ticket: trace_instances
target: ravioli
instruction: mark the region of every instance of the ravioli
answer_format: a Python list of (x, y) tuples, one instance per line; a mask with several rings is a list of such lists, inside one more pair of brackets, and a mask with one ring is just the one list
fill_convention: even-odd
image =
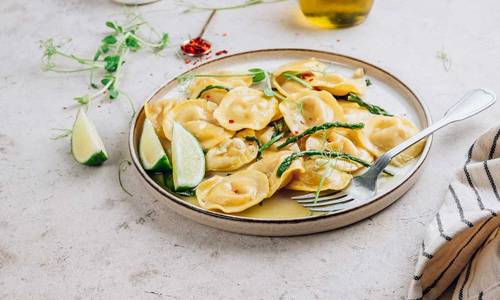
[(204, 149), (209, 149), (230, 139), (230, 138), (234, 133), (219, 126), (213, 116), (214, 111), (218, 107), (215, 103), (202, 99), (191, 99), (180, 102), (172, 110), (164, 110), (163, 123), (163, 131), (166, 138), (171, 141), (173, 124), (174, 121), (178, 122), (196, 137)]
[(343, 110), (334, 97), (330, 93), (323, 91), (308, 91), (294, 94), (292, 97), (280, 103), (279, 108), (284, 118), (286, 123), (292, 134), (296, 135), (313, 126), (322, 124), (326, 122), (341, 121), (345, 120)]
[[(305, 160), (304, 163), (305, 172), (294, 174), (292, 181), (287, 186), (288, 189), (304, 191), (316, 191), (319, 189), (320, 191), (329, 190), (342, 190), (348, 186), (352, 178), (351, 174), (341, 171), (335, 168), (334, 161), (332, 160), (317, 157), (315, 158), (310, 158)], [(322, 179), (323, 177), (323, 184), (320, 186)]]
[(274, 77), (278, 77), (283, 73), (287, 71), (302, 73), (303, 72), (323, 72), (326, 68), (325, 64), (321, 62), (315, 58), (311, 58), (303, 60), (295, 61), (286, 64), (280, 67), (273, 73)]
[[(320, 150), (333, 151), (341, 153), (346, 153), (369, 162), (373, 162), (373, 157), (365, 149), (356, 147), (356, 146), (351, 140), (335, 131), (335, 129), (331, 129), (329, 130), (317, 132), (307, 138), (306, 145), (306, 150)], [(353, 172), (363, 167), (361, 164), (348, 160), (339, 158), (341, 159), (333, 159), (335, 168), (347, 172)]]
[[(226, 89), (218, 88), (210, 89), (202, 93), (203, 90), (210, 86), (218, 86), (225, 87), (229, 89), (237, 87), (249, 87), (252, 83), (252, 78), (249, 76), (244, 76), (240, 77), (201, 77), (195, 78), (187, 88), (187, 93), (189, 98), (196, 98), (200, 97), (213, 102), (219, 104), (223, 97), (228, 92)], [(215, 72), (210, 72), (211, 74), (220, 75), (230, 75), (235, 73), (224, 71), (213, 71)]]
[(223, 143), (217, 147), (210, 149), (206, 154), (206, 162), (207, 170), (212, 171), (233, 171), (238, 169), (254, 160), (257, 156), (258, 151), (258, 147), (255, 142), (246, 140), (244, 136), (255, 136), (255, 131), (247, 129), (239, 132), (237, 136)]
[[(171, 153), (172, 129), (174, 122), (178, 122), (196, 137), (205, 153), (205, 178), (196, 188), (196, 197), (201, 208), (229, 213), (238, 213), (258, 204), (265, 198), (274, 199), (254, 211), (267, 212), (277, 209), (271, 205), (282, 188), (307, 192), (344, 189), (349, 186), (354, 174), (364, 168), (362, 164), (343, 158), (331, 158), (313, 153), (298, 154), (288, 168), (278, 177), (278, 168), (285, 159), (294, 153), (314, 150), (344, 153), (370, 163), (382, 154), (416, 134), (419, 130), (409, 119), (397, 116), (391, 117), (372, 114), (365, 107), (344, 98), (350, 93), (363, 94), (367, 87), (364, 70), (360, 68), (353, 72), (352, 77), (327, 71), (327, 65), (315, 58), (287, 63), (274, 71), (270, 77), (272, 89), (285, 97), (267, 97), (263, 91), (264, 82), (253, 85), (253, 76), (240, 76), (251, 71), (210, 71), (193, 79), (187, 88), (186, 93), (188, 98), (184, 100), (166, 99), (145, 103), (145, 115), (152, 123), (166, 152)], [(350, 123), (364, 123), (363, 129), (355, 129), (335, 127), (315, 132), (287, 145), (282, 149), (277, 148), (288, 139), (312, 127), (335, 121)], [(394, 158), (391, 163), (396, 166), (401, 166), (420, 155), (426, 142), (422, 141)], [(281, 138), (275, 141), (277, 132), (285, 132)], [(266, 145), (266, 150), (259, 153), (261, 145)]]
[(274, 97), (266, 98), (262, 92), (258, 90), (246, 87), (237, 87), (226, 94), (223, 98), (219, 106), (215, 109), (214, 114), (215, 118), (221, 126), (229, 130), (235, 131), (247, 128), (257, 130), (263, 129), (275, 116), (278, 112), (278, 102)]
[(162, 129), (162, 125), (164, 116), (164, 111), (169, 111), (173, 109), (177, 103), (177, 101), (173, 99), (159, 99), (161, 100), (146, 102), (144, 106), (145, 114), (148, 119), (152, 124), (156, 131), (159, 137), (165, 137)]
[(282, 74), (287, 71), (307, 75), (304, 81), (311, 81), (319, 74), (323, 73), (326, 68), (324, 64), (314, 58), (292, 62), (288, 64), (282, 66), (277, 70), (273, 74), (272, 82), (274, 87), (276, 87), (279, 92), (285, 96), (289, 97), (293, 94), (299, 92), (309, 90), (309, 88), (298, 82), (285, 78)]
[(196, 196), (200, 206), (206, 209), (213, 210), (220, 210), (226, 213), (233, 213), (240, 212), (261, 202), (269, 192), (269, 185), (267, 177), (264, 173), (256, 170), (243, 170), (228, 176), (214, 176), (202, 182), (196, 189)]
[[(365, 123), (365, 127), (357, 132), (358, 141), (361, 145), (376, 157), (380, 156), (387, 151), (398, 145), (419, 132), (418, 128), (409, 120), (403, 117), (395, 116), (391, 117), (387, 116), (377, 116), (372, 117)], [(422, 151), (425, 144), (425, 140), (422, 140), (392, 159), (391, 163), (397, 166), (401, 166), (418, 156)]]
[(292, 151), (282, 151), (276, 152), (270, 151), (272, 152), (266, 152), (260, 160), (254, 163), (248, 167), (248, 170), (256, 170), (266, 174), (269, 182), (269, 191), (266, 197), (271, 197), (276, 191), (285, 186), (292, 180), (294, 174), (301, 173), (305, 171), (303, 164), (302, 158), (297, 159), (293, 161), (289, 168), (279, 177), (277, 175), (277, 170), (281, 162), (287, 157), (293, 153)]
[(315, 76), (311, 82), (311, 85), (317, 89), (324, 90), (329, 92), (335, 96), (342, 96), (346, 95), (350, 93), (354, 93), (360, 95), (364, 93), (366, 89), (366, 81), (362, 78), (347, 78), (339, 74), (329, 73), (331, 74), (324, 74), (317, 76)]

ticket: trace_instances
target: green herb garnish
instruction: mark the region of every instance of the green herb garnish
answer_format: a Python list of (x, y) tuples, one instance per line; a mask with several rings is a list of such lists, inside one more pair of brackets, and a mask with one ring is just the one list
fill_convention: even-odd
[[(314, 156), (323, 156), (329, 158), (341, 158), (356, 162), (366, 167), (370, 167), (371, 164), (362, 159), (356, 157), (346, 153), (341, 153), (333, 151), (308, 150), (307, 150), (306, 151), (296, 152), (285, 158), (278, 167), (277, 172), (277, 176), (280, 177), (290, 166), (295, 159), (302, 157), (309, 156), (307, 157)], [(395, 176), (391, 172), (384, 170), (383, 172), (390, 176)]]
[(368, 87), (374, 84), (372, 82), (369, 78), (366, 78), (365, 81), (366, 86)]
[[(90, 71), (90, 87), (94, 89), (99, 89), (95, 93), (78, 96), (73, 99), (82, 105), (86, 105), (94, 99), (106, 94), (110, 100), (116, 99), (123, 93), (119, 87), (120, 80), (122, 76), (122, 67), (129, 52), (136, 52), (144, 48), (148, 48), (156, 52), (163, 50), (168, 44), (169, 38), (167, 33), (159, 33), (150, 26), (140, 15), (134, 14), (128, 16), (128, 23), (120, 25), (115, 21), (108, 21), (104, 24), (113, 31), (102, 38), (98, 47), (92, 58), (85, 58), (64, 52), (61, 45), (55, 43), (53, 39), (48, 39), (40, 42), (40, 46), (44, 52), (42, 59), (44, 70), (59, 73), (81, 72)], [(147, 26), (153, 34), (157, 36), (157, 41), (151, 41), (142, 37), (139, 32), (143, 26)], [(96, 71), (101, 71), (102, 77), (99, 83), (93, 82), (94, 74)], [(76, 67), (67, 68), (61, 66), (63, 61), (75, 64), (76, 62)], [(55, 61), (61, 59), (61, 63)]]
[(286, 132), (284, 131), (275, 135), (266, 143), (262, 145), (259, 149), (259, 153), (261, 153), (261, 154), (267, 149), (270, 147), (279, 140), (285, 136)]
[(280, 75), (284, 77), (288, 80), (292, 80), (295, 81), (299, 83), (305, 87), (309, 89), (313, 89), (313, 87), (311, 84), (299, 77), (300, 73), (299, 72), (287, 71), (283, 73)]
[(208, 77), (212, 77), (216, 78), (218, 77), (222, 78), (227, 77), (251, 77), (253, 83), (257, 83), (262, 81), (265, 79), (266, 75), (266, 71), (263, 70), (259, 68), (255, 68), (248, 70), (248, 73), (234, 74), (193, 74), (190, 72), (179, 76), (175, 79), (180, 83), (183, 83), (187, 81), (191, 80), (195, 78)]
[(323, 130), (329, 129), (334, 127), (354, 129), (360, 129), (364, 127), (364, 123), (356, 123), (334, 122), (328, 122), (323, 124), (309, 128), (297, 135), (289, 138), (283, 143), (278, 146), (278, 149), (281, 149), (289, 144), (293, 143), (297, 141), (305, 136), (310, 135), (318, 131)]
[(441, 50), (437, 52), (437, 58), (441, 60), (444, 69), (447, 73), (451, 68), (452, 62), (448, 55), (444, 50)]
[(345, 100), (347, 101), (356, 103), (360, 106), (366, 108), (370, 113), (380, 115), (389, 116), (393, 116), (393, 115), (389, 113), (384, 109), (376, 105), (371, 104), (366, 102), (354, 93), (349, 93), (347, 97), (347, 98), (341, 100)]
[(195, 78), (206, 77), (215, 77), (213, 78), (222, 77), (220, 78), (227, 77), (252, 77), (252, 83), (254, 84), (264, 82), (263, 91), (266, 97), (271, 97), (276, 96), (272, 88), (271, 81), (271, 77), (272, 75), (268, 72), (260, 68), (253, 68), (248, 70), (248, 73), (236, 74), (193, 74), (189, 73), (178, 76), (176, 79), (179, 83), (183, 83), (187, 81), (191, 80)]
[(228, 91), (230, 91), (230, 88), (220, 85), (209, 85), (202, 90), (201, 90), (197, 97), (197, 98), (201, 98), (203, 93), (204, 93), (209, 90), (214, 89), (220, 89)]

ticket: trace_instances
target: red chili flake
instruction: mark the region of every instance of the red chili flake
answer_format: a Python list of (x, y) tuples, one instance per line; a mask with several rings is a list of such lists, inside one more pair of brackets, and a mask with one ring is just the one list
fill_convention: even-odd
[(302, 79), (307, 79), (314, 76), (315, 75), (311, 72), (304, 72), (300, 74), (299, 73), (299, 77)]
[(313, 90), (317, 91), (321, 91), (322, 90), (318, 87), (313, 87)]
[(211, 44), (207, 41), (202, 38), (198, 37), (197, 38), (191, 39), (188, 43), (181, 46), (181, 49), (184, 53), (194, 55), (201, 55), (207, 53), (211, 48)]
[(296, 131), (293, 133), (298, 134), (299, 134), (299, 131)]
[(233, 124), (235, 121), (231, 119), (229, 121), (230, 124)]
[(210, 99), (210, 95), (206, 95), (205, 97), (206, 99)]
[(332, 140), (331, 139), (327, 139), (327, 142), (332, 142)]
[(185, 64), (189, 64), (191, 62), (190, 59), (185, 58), (187, 59), (184, 60)]
[(227, 50), (222, 50), (218, 51), (214, 54), (217, 56), (225, 54), (229, 53), (228, 52)]

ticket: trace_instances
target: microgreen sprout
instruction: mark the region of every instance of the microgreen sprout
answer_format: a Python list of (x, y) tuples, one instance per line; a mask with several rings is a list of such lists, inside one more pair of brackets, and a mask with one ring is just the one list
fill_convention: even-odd
[(451, 68), (452, 63), (451, 59), (446, 52), (443, 51), (445, 50), (439, 50), (441, 51), (437, 51), (437, 58), (441, 60), (442, 62), (443, 67), (446, 72), (448, 72)]
[(299, 83), (305, 87), (309, 89), (313, 89), (312, 85), (306, 81), (301, 78), (300, 79), (300, 74), (299, 72), (287, 71), (281, 74), (281, 76), (285, 77), (287, 80), (291, 80), (295, 81)]
[[(43, 50), (43, 54), (42, 61), (44, 70), (59, 73), (65, 73), (89, 71), (90, 79), (90, 87), (98, 90), (92, 93), (74, 97), (74, 100), (81, 105), (86, 105), (96, 98), (106, 95), (111, 100), (117, 99), (123, 93), (119, 86), (123, 71), (122, 69), (129, 52), (136, 52), (142, 49), (149, 49), (156, 53), (162, 51), (167, 45), (169, 41), (169, 37), (167, 33), (159, 33), (155, 30), (137, 14), (130, 14), (125, 24), (119, 24), (115, 21), (106, 21), (105, 26), (113, 31), (102, 38), (98, 47), (92, 58), (85, 58), (64, 52), (61, 45), (57, 44), (51, 38), (40, 42), (40, 46)], [(146, 26), (157, 36), (155, 41), (150, 40), (142, 37), (141, 32), (141, 26)], [(99, 72), (102, 76), (100, 82), (94, 82), (95, 72)], [(70, 68), (62, 66), (63, 62), (72, 64), (74, 66)]]

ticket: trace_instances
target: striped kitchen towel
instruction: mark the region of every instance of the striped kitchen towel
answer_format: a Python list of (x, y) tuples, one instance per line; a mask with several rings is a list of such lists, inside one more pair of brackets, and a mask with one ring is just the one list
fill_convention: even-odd
[(459, 169), (456, 176), (449, 186), (444, 202), (429, 226), (421, 246), (420, 252), (409, 291), (408, 299), (435, 299), (445, 291), (455, 279), (459, 277), (452, 299), (500, 299), (500, 152), (500, 125), (481, 135), (469, 149), (464, 166)]

